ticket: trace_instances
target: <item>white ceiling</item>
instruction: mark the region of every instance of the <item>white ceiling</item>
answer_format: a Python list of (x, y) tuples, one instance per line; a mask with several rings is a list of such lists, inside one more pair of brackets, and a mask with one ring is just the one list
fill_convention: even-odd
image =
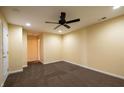
[[(76, 30), (77, 29), (99, 22), (102, 17), (107, 17), (107, 19), (121, 15), (123, 15), (124, 13), (124, 8), (122, 7), (116, 10), (114, 10), (113, 11), (112, 6), (12, 6), (14, 7), (11, 6), (7, 7), (1, 7), (2, 10), (8, 22), (12, 24), (20, 25), (24, 27), (24, 29), (30, 30), (34, 32), (53, 32), (58, 33), (58, 30), (62, 30), (63, 32), (64, 33)], [(72, 20), (70, 19), (80, 18), (80, 20), (82, 21), (70, 24), (69, 24), (71, 27), (71, 29), (68, 29), (62, 26), (56, 30), (52, 29), (58, 25), (56, 24), (46, 24), (45, 21), (58, 21), (61, 12), (66, 12), (66, 20)], [(25, 24), (26, 22), (30, 22), (32, 26), (30, 27), (26, 27)]]

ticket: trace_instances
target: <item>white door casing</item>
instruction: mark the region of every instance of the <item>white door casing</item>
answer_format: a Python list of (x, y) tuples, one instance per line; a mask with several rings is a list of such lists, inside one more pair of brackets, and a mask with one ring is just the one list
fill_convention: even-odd
[(2, 61), (3, 63), (2, 58), (2, 22), (0, 18), (0, 87), (2, 83), (2, 82), (3, 77), (2, 79), (3, 75), (2, 77), (3, 70), (2, 65), (3, 65)]
[(6, 26), (4, 25), (2, 25), (3, 27), (2, 26), (3, 30), (2, 28), (3, 32), (3, 77), (6, 78), (8, 74), (8, 30)]

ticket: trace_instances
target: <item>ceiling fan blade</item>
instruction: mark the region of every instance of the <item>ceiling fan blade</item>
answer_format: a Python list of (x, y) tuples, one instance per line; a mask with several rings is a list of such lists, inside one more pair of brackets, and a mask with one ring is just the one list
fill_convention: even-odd
[(64, 24), (65, 27), (69, 29), (70, 28), (72, 28), (68, 25)]
[(66, 24), (72, 23), (80, 21), (79, 17), (78, 19), (70, 20), (71, 21), (66, 21)]
[(57, 24), (60, 24), (57, 22), (52, 22), (46, 21), (45, 23)]
[(53, 29), (56, 29), (61, 26), (61, 24), (56, 27)]

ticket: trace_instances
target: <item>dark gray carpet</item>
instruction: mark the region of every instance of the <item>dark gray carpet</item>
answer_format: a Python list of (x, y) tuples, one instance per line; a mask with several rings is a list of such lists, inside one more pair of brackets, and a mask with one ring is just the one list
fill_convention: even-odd
[(97, 72), (78, 66), (65, 62), (61, 61), (63, 62), (58, 62), (44, 65), (40, 63), (30, 63), (26, 69), (25, 67), (23, 72), (21, 72), (9, 75), (4, 85), (4, 87), (117, 87), (124, 86), (124, 80), (120, 79), (110, 76)]

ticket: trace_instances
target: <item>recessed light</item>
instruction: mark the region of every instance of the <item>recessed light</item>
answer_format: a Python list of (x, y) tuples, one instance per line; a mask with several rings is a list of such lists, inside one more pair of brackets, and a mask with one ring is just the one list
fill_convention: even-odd
[(115, 10), (121, 7), (122, 6), (113, 6), (114, 11)]
[(32, 25), (29, 23), (24, 24), (29, 27)]
[(62, 33), (62, 31), (60, 30), (57, 32)]

